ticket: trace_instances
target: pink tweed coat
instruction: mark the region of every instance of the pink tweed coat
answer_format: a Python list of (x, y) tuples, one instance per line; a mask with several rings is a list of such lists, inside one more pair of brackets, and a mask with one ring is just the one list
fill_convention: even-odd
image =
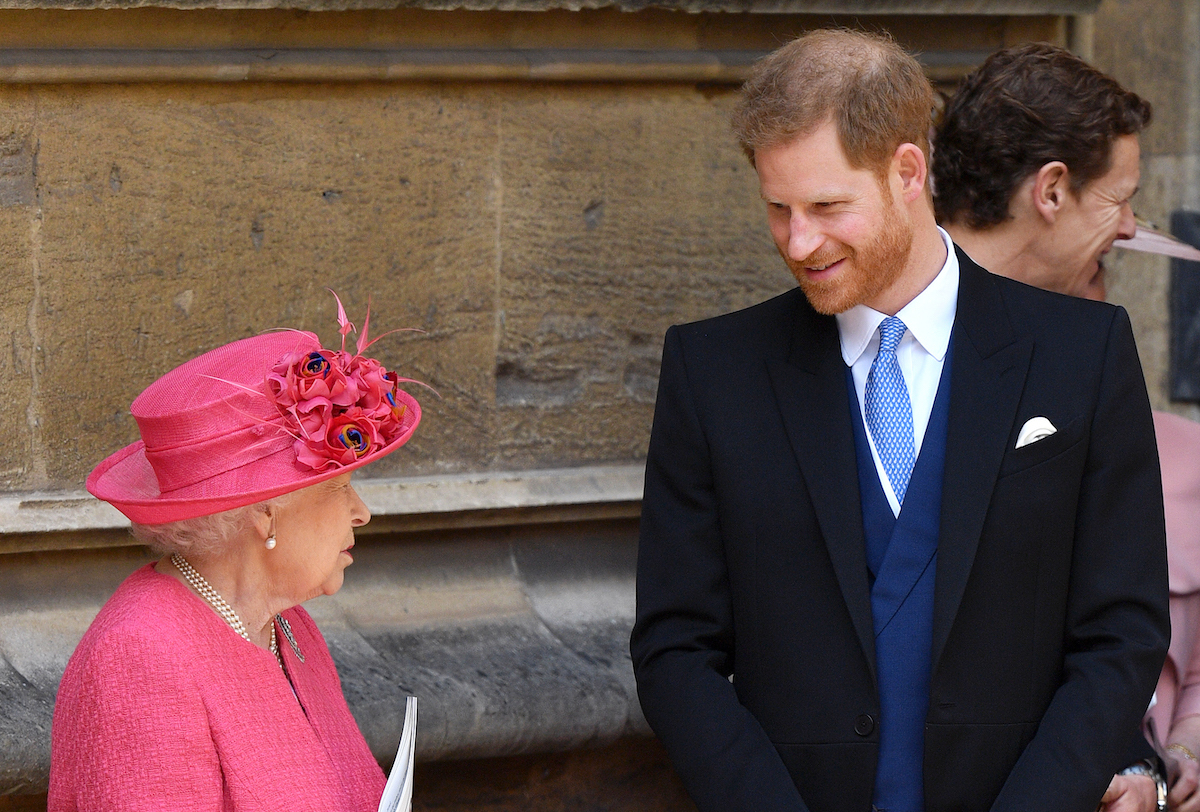
[(302, 663), (278, 628), (279, 644), (295, 693), (271, 654), (239, 637), (211, 608), (183, 585), (148, 565), (133, 573), (102, 608), (70, 660), (59, 689), (53, 720), (49, 812), (84, 810), (276, 810), (326, 812), (374, 812), (386, 781), (347, 707), (327, 645), (309, 615), (298, 607), (283, 613), (305, 658)]
[(1149, 712), (1161, 737), (1165, 739), (1174, 722), (1186, 716), (1200, 714), (1200, 424), (1169, 413), (1155, 412), (1154, 419), (1162, 473), (1166, 519), (1172, 636), (1167, 660), (1156, 689), (1156, 704)]

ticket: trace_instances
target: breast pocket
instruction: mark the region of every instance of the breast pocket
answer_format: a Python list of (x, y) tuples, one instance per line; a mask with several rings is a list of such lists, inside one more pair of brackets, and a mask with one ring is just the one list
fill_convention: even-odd
[[(1051, 460), (1058, 456), (1067, 452), (1084, 440), (1087, 433), (1088, 423), (1083, 414), (1059, 427), (1055, 433), (1020, 448), (1010, 447), (1007, 451), (1000, 467), (999, 476), (1003, 477), (1018, 473)], [(1011, 443), (1015, 446), (1016, 439), (1012, 438)]]

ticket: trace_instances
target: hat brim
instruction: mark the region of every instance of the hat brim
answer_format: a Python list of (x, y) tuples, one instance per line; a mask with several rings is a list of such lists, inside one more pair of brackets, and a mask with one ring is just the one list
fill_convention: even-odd
[[(152, 525), (205, 516), (256, 503), (302, 489), (353, 471), (381, 458), (401, 447), (412, 435), (420, 421), (421, 413), (419, 402), (401, 391), (411, 418), (403, 432), (389, 443), (346, 465), (334, 466), (318, 471), (299, 464), (291, 444), (277, 452), (164, 496), (159, 491), (157, 479), (140, 440), (118, 451), (101, 462), (87, 478), (86, 487), (91, 494), (111, 504), (134, 523)], [(261, 486), (265, 482), (275, 483), (268, 487)]]
[(1113, 243), (1114, 247), (1167, 256), (1190, 261), (1200, 261), (1200, 250), (1174, 236), (1158, 230), (1145, 224), (1138, 223), (1134, 237), (1129, 239), (1117, 240)]

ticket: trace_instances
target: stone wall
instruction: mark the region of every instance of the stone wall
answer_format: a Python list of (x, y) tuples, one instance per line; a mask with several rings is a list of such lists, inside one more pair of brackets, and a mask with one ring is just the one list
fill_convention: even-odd
[[(1104, 0), (1094, 16), (1094, 47), (1093, 62), (1154, 105), (1154, 121), (1141, 137), (1142, 174), (1139, 194), (1133, 200), (1138, 215), (1163, 228), (1169, 227), (1172, 210), (1200, 211), (1200, 3), (1196, 0)], [(1169, 312), (1170, 262), (1165, 258), (1125, 251), (1112, 252), (1109, 300), (1129, 308), (1153, 405), (1200, 421), (1200, 406), (1169, 402)]]

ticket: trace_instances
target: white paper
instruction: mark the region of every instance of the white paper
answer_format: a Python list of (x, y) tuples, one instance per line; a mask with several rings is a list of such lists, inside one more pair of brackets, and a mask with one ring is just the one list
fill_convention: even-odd
[(407, 697), (403, 729), (395, 759), (378, 808), (379, 812), (412, 812), (413, 772), (416, 735), (417, 697)]

